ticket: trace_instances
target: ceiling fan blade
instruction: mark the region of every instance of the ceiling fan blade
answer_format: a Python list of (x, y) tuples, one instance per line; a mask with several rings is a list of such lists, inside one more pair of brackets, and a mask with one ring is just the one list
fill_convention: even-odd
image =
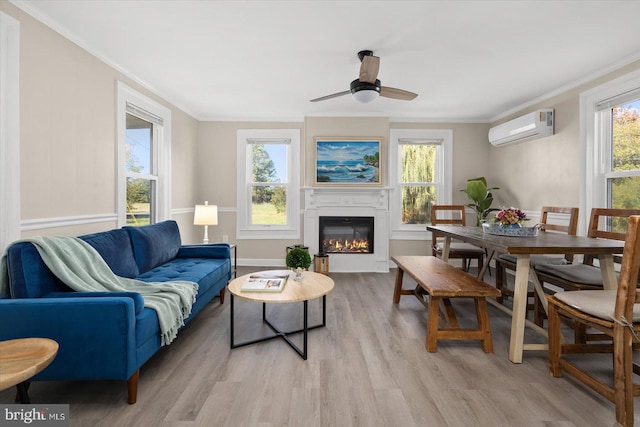
[(360, 69), (359, 80), (362, 82), (375, 83), (378, 74), (380, 61), (379, 57), (369, 55), (363, 57)]
[(328, 95), (314, 99), (310, 100), (310, 102), (316, 102), (334, 98), (345, 95), (352, 93), (350, 92), (352, 91), (349, 90), (345, 91)]
[(380, 96), (390, 98), (402, 100), (412, 100), (416, 98), (418, 94), (408, 91), (391, 87), (381, 86)]

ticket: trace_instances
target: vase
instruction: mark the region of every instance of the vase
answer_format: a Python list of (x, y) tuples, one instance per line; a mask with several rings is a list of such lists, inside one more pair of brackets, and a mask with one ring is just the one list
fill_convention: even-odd
[(507, 229), (516, 229), (521, 228), (521, 225), (519, 224), (510, 224), (508, 225), (500, 224), (500, 228)]
[(299, 281), (303, 280), (302, 273), (304, 270), (301, 268), (299, 267), (294, 270), (295, 271), (295, 275), (294, 280)]

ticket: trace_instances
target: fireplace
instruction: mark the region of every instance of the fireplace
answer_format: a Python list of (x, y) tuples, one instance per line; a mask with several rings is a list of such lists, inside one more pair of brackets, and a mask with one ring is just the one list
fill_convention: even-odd
[[(320, 218), (343, 217), (354, 218), (369, 217), (372, 225), (369, 247), (370, 253), (356, 252), (334, 252), (329, 254), (332, 273), (355, 272), (370, 272), (389, 273), (389, 249), (390, 223), (389, 200), (390, 188), (369, 188), (323, 187), (304, 187), (304, 245), (309, 247), (310, 253), (315, 254), (322, 251), (322, 243), (320, 239)], [(352, 228), (349, 238), (354, 233)]]
[(319, 216), (319, 248), (321, 253), (374, 254), (374, 217), (344, 216)]

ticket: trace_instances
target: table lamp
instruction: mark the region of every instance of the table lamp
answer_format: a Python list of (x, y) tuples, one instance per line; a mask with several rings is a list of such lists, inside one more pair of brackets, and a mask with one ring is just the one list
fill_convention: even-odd
[(206, 244), (209, 242), (208, 235), (208, 225), (218, 225), (218, 214), (217, 205), (208, 205), (208, 201), (204, 201), (204, 205), (196, 205), (194, 215), (194, 225), (204, 225), (204, 236), (203, 243)]

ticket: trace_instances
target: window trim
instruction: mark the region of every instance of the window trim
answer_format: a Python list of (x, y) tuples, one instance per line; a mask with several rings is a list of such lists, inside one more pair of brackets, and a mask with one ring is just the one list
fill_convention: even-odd
[[(237, 129), (237, 212), (236, 239), (301, 239), (300, 218), (301, 213), (300, 206), (300, 147), (301, 133), (300, 129)], [(250, 164), (249, 147), (257, 141), (271, 142), (289, 140), (290, 151), (288, 149), (287, 170), (288, 183), (286, 187), (287, 201), (287, 225), (250, 225), (251, 199), (250, 191), (252, 165)]]
[(441, 153), (437, 160), (437, 182), (440, 183), (437, 193), (437, 203), (442, 204), (452, 204), (453, 129), (390, 129), (390, 135), (389, 162), (391, 194), (390, 199), (390, 240), (423, 240), (427, 237), (426, 224), (401, 224), (402, 218), (400, 209), (402, 193), (400, 189), (399, 174), (401, 165), (400, 164), (399, 147), (402, 140), (431, 141), (436, 141), (440, 143), (442, 148)]
[(608, 155), (608, 150), (602, 145), (602, 141), (608, 141), (607, 131), (610, 133), (610, 125), (605, 118), (606, 114), (598, 114), (602, 109), (602, 105), (627, 93), (640, 89), (640, 69), (586, 91), (580, 94), (580, 170), (579, 197), (580, 208), (579, 235), (586, 235), (591, 209), (595, 207), (607, 206), (606, 176)]
[(150, 114), (149, 118), (155, 116), (161, 121), (154, 127), (157, 138), (156, 152), (157, 172), (156, 192), (157, 198), (155, 205), (155, 217), (157, 222), (170, 219), (171, 213), (171, 110), (131, 88), (118, 80), (117, 85), (117, 163), (116, 167), (117, 175), (116, 207), (118, 228), (126, 225), (126, 181), (128, 174), (126, 170), (126, 113), (134, 114), (131, 110), (131, 105)]

